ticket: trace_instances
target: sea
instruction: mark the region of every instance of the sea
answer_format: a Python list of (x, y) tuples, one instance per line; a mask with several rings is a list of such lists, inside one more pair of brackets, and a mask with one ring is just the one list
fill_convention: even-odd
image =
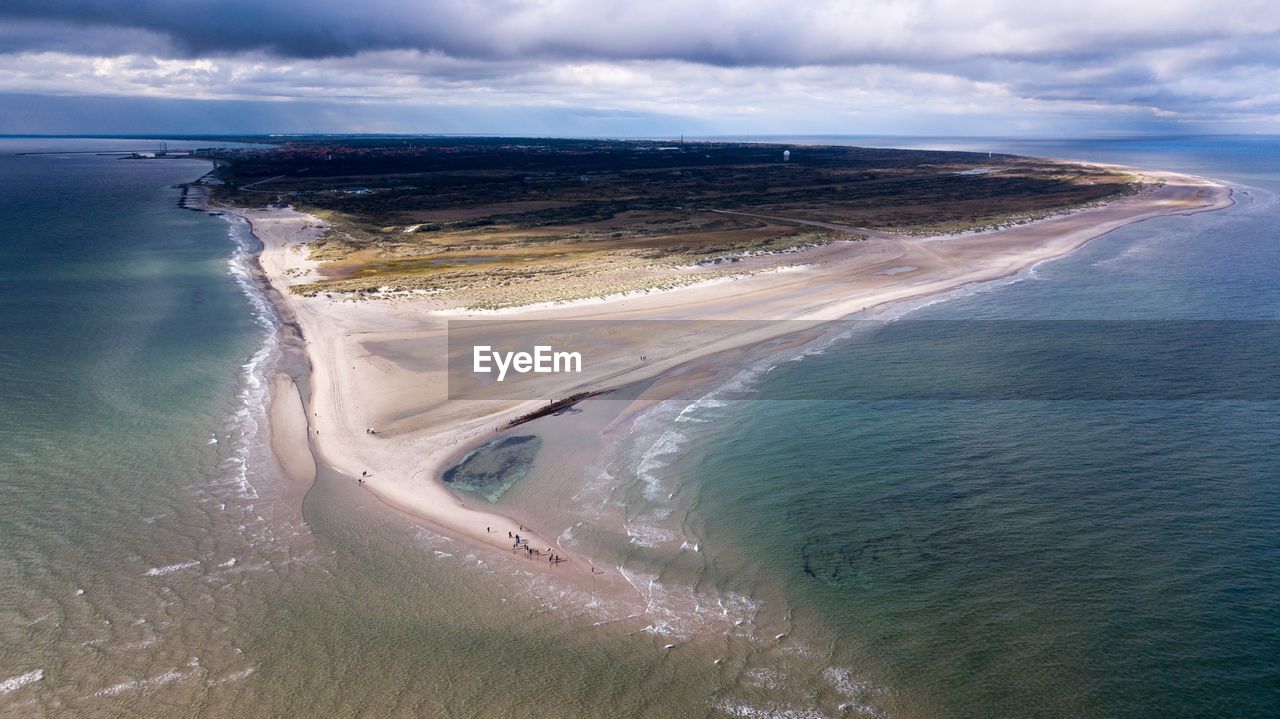
[[(542, 513), (565, 521), (562, 543), (607, 554), (644, 600), (637, 616), (621, 618), (505, 561), (440, 536), (324, 474), (310, 487), (294, 486), (274, 469), (265, 432), (266, 379), (285, 359), (279, 322), (252, 278), (253, 236), (233, 218), (179, 207), (180, 187), (211, 169), (193, 159), (131, 160), (99, 152), (156, 149), (154, 140), (0, 138), (0, 716), (857, 717), (1267, 717), (1280, 715), (1280, 411), (1274, 387), (1199, 396), (1175, 389), (1216, 369), (1212, 339), (1241, 326), (1271, 342), (1280, 313), (1280, 137), (1186, 137), (1038, 140), (990, 138), (770, 137), (769, 141), (1004, 152), (1192, 172), (1229, 183), (1237, 204), (1220, 212), (1159, 218), (1128, 226), (1014, 277), (897, 309), (889, 321), (809, 348), (736, 378), (731, 399), (718, 387), (695, 399), (662, 403), (631, 423), (625, 438), (581, 463), (591, 475), (568, 504)], [(1115, 388), (1114, 365), (1060, 349), (1085, 328), (1168, 339), (1168, 328), (1195, 327), (1201, 342), (1167, 342), (1135, 392), (1082, 398), (1054, 394), (1055, 377)], [(866, 389), (888, 366), (937, 388), (978, 377), (1017, 392), (871, 396)], [(1027, 326), (1046, 341), (1015, 346), (1034, 371), (991, 346), (991, 328)], [(546, 465), (534, 469), (498, 500), (498, 508), (534, 507)], [(527, 426), (554, 446), (553, 416)], [(591, 536), (595, 518), (621, 527)]]

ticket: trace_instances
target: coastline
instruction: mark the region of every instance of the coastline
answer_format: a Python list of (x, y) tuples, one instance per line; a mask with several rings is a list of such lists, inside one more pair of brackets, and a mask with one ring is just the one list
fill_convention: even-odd
[[(306, 445), (315, 465), (320, 463), (354, 482), (366, 471), (371, 475), (363, 484), (378, 500), (470, 545), (510, 552), (503, 530), (519, 530), (536, 547), (554, 548), (561, 528), (528, 531), (519, 518), (467, 505), (443, 484), (438, 476), (461, 455), (493, 437), (495, 427), (543, 403), (539, 401), (513, 402), (449, 401), (444, 390), (444, 318), (487, 318), (493, 314), (450, 309), (433, 300), (399, 298), (372, 302), (294, 295), (288, 287), (314, 278), (315, 264), (305, 259), (302, 246), (318, 235), (319, 221), (290, 209), (217, 208), (246, 220), (262, 247), (256, 259), (267, 293), (286, 327), (296, 328), (298, 348), (304, 352), (310, 375), (298, 383), (303, 415), (293, 410), (278, 417), (274, 404), (295, 402), (279, 379), (272, 396), (271, 433), (280, 463), (295, 477), (303, 465), (296, 448)], [(501, 311), (502, 318), (549, 320), (586, 319), (727, 319), (790, 320), (814, 326), (862, 312), (878, 315), (905, 302), (915, 302), (970, 286), (1005, 279), (1039, 263), (1065, 255), (1118, 228), (1155, 217), (1218, 210), (1234, 203), (1227, 186), (1183, 175), (1142, 171), (1143, 176), (1164, 182), (1142, 195), (1010, 228), (966, 235), (878, 238), (868, 243), (839, 243), (787, 256), (787, 272), (776, 258), (752, 258), (743, 276), (652, 293)], [(674, 347), (667, 355), (590, 380), (603, 388), (680, 375), (674, 382), (707, 383), (706, 373), (681, 371), (720, 352), (740, 351), (780, 337), (776, 323), (762, 323), (762, 329), (688, 347)], [(540, 569), (578, 578), (599, 576), (590, 559), (556, 548), (570, 562)], [(617, 572), (607, 571), (619, 587), (629, 587)], [(385, 350), (410, 348), (409, 359)]]

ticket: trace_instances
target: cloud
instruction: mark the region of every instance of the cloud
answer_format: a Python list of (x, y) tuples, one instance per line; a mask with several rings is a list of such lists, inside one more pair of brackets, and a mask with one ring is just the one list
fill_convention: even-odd
[(0, 91), (221, 100), (317, 101), (448, 107), (538, 106), (715, 118), (760, 127), (787, 122), (802, 130), (864, 121), (872, 113), (906, 116), (1021, 118), (1094, 114), (1104, 123), (1134, 117), (1220, 125), (1275, 123), (1280, 116), (1275, 80), (1280, 61), (1280, 15), (1258, 0), (1235, 2), (1229, 12), (1203, 1), (1168, 0), (1158, 6), (1103, 0), (1043, 3), (996, 1), (795, 2), (791, 0), (436, 0), (426, 3), (398, 1), (262, 0), (7, 0), (0, 8)]
[(929, 64), (982, 57), (1031, 58), (1106, 56), (1225, 38), (1271, 38), (1280, 28), (1280, 19), (1264, 1), (1234, 2), (1230, 12), (1202, 1), (1168, 0), (1156, 6), (1110, 0), (1076, 0), (1070, 3), (1038, 3), (980, 0), (962, 3), (937, 0), (870, 2), (794, 2), (790, 0), (647, 0), (440, 0), (424, 3), (395, 0), (273, 0), (207, 0), (201, 3), (170, 0), (7, 0), (0, 13), (12, 20), (58, 24), (60, 37), (67, 27), (144, 31), (168, 42), (173, 52), (192, 56), (259, 51), (282, 57), (314, 59), (383, 50), (415, 50), (473, 59), (679, 60), (701, 64), (786, 66), (878, 63)]

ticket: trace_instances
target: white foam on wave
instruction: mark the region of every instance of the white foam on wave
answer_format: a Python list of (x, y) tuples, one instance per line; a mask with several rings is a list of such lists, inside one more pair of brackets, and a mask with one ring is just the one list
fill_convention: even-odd
[(0, 694), (7, 694), (42, 680), (44, 676), (44, 669), (37, 669), (30, 672), (20, 675), (8, 678), (0, 682)]
[(841, 704), (841, 710), (856, 712), (861, 715), (878, 717), (883, 716), (882, 712), (868, 702), (869, 697), (882, 693), (876, 685), (858, 679), (848, 670), (840, 667), (830, 666), (823, 671), (822, 676), (834, 689), (848, 701)]
[(230, 683), (243, 680), (255, 673), (257, 667), (250, 667), (233, 672), (223, 677), (209, 682), (209, 686), (219, 686)]
[(728, 403), (716, 397), (711, 393), (685, 406), (675, 418), (674, 422), (685, 422), (704, 423), (713, 421), (713, 418), (704, 416), (706, 410), (715, 409), (726, 407)]
[(617, 487), (617, 477), (607, 469), (599, 469), (594, 471), (588, 470), (583, 473), (590, 478), (571, 500), (571, 505), (585, 510), (589, 508), (596, 512), (602, 512), (609, 504), (610, 498)]
[[(267, 388), (266, 375), (278, 351), (278, 323), (273, 308), (254, 282), (250, 269), (253, 255), (253, 240), (246, 222), (239, 218), (223, 214), (224, 218), (229, 222), (228, 235), (235, 243), (235, 249), (228, 261), (228, 273), (235, 281), (252, 308), (252, 317), (260, 329), (262, 340), (260, 346), (248, 360), (241, 365), (239, 404), (228, 421), (225, 433), (230, 444), (227, 457), (218, 467), (227, 473), (227, 480), (242, 498), (257, 499), (259, 495), (249, 480), (248, 456), (252, 443), (256, 438), (266, 410)], [(215, 436), (209, 444), (218, 443)]]
[(660, 478), (656, 472), (670, 464), (670, 458), (677, 454), (686, 438), (685, 434), (674, 429), (669, 429), (662, 433), (655, 442), (644, 451), (636, 468), (636, 475), (644, 484), (643, 494), (645, 498), (651, 501), (659, 501), (666, 493)]
[(109, 697), (132, 691), (148, 691), (185, 678), (189, 674), (176, 670), (171, 670), (156, 676), (144, 679), (128, 680), (96, 692), (93, 696), (98, 697)]
[(639, 592), (646, 602), (646, 606), (641, 613), (649, 619), (650, 623), (643, 631), (661, 635), (674, 635), (676, 631), (673, 620), (678, 618), (668, 607), (663, 606), (659, 599), (662, 593), (662, 586), (657, 580), (657, 575), (638, 572), (619, 566), (618, 571), (631, 586)]
[[(631, 475), (640, 483), (641, 495), (650, 506), (636, 507), (624, 526), (633, 544), (653, 546), (681, 539), (681, 533), (666, 525), (675, 513), (673, 502), (680, 490), (678, 475), (670, 469), (688, 443), (696, 438), (698, 431), (693, 425), (714, 422), (719, 409), (727, 407), (729, 403), (712, 393), (689, 402), (667, 401), (659, 403), (642, 414), (635, 422), (633, 435), (637, 440), (628, 453), (632, 457), (620, 463), (621, 474)], [(596, 482), (617, 485), (616, 477), (605, 471)], [(625, 493), (618, 497), (625, 501)]]
[(664, 401), (645, 411), (635, 421), (633, 435), (636, 439), (615, 464), (617, 475), (604, 471), (579, 494), (600, 492), (604, 498), (599, 508), (603, 509), (612, 498), (619, 505), (628, 505), (628, 492), (602, 491), (617, 489), (619, 477), (631, 476), (638, 483), (643, 502), (627, 507), (622, 525), (631, 545), (649, 548), (679, 544), (682, 549), (698, 549), (697, 538), (689, 536), (684, 528), (676, 526), (673, 518), (677, 512), (675, 501), (680, 489), (680, 477), (671, 465), (677, 461), (686, 445), (698, 436), (696, 425), (714, 422), (721, 409), (730, 404), (713, 392), (689, 402)]
[(679, 537), (673, 531), (650, 525), (626, 524), (625, 529), (631, 543), (644, 547), (655, 547), (675, 541)]
[[(569, 526), (557, 538), (556, 543), (561, 546), (568, 546), (572, 545), (574, 541), (573, 526)], [(574, 526), (581, 526), (580, 522), (579, 524)]]
[[(681, 422), (702, 422), (703, 418), (694, 414), (700, 409), (709, 410), (724, 406), (725, 402), (712, 398), (703, 398), (691, 403), (663, 402), (647, 411), (637, 419), (633, 436), (640, 438), (627, 452), (631, 459), (622, 458), (620, 474), (632, 476), (639, 484), (644, 503), (631, 508), (622, 524), (631, 544), (649, 548), (683, 541), (686, 546), (691, 539), (670, 525), (675, 511), (672, 505), (680, 486), (668, 486), (679, 480), (672, 471), (665, 471), (677, 458), (691, 436), (675, 426)], [(594, 490), (617, 487), (617, 477), (604, 470), (589, 486)], [(620, 493), (602, 492), (604, 499), (599, 506), (602, 510), (612, 496), (620, 505), (626, 502), (626, 491)]]
[(714, 708), (719, 711), (732, 717), (739, 717), (745, 719), (826, 719), (826, 715), (814, 709), (790, 707), (762, 707), (739, 703), (727, 702), (722, 701), (716, 704)]
[(734, 628), (752, 621), (761, 609), (760, 603), (742, 595), (730, 592), (712, 595), (698, 592), (692, 587), (679, 584), (667, 584), (659, 581), (658, 575), (618, 566), (619, 573), (640, 595), (646, 605), (634, 615), (649, 623), (642, 631), (660, 636), (685, 639), (707, 632), (729, 633)]
[(139, 651), (153, 646), (159, 642), (159, 639), (152, 637), (147, 639), (126, 644), (122, 648), (126, 651)]
[(187, 569), (195, 567), (200, 565), (200, 561), (196, 560), (160, 567), (152, 567), (145, 572), (143, 576), (163, 576)]
[[(675, 405), (667, 405), (638, 420), (635, 434), (639, 437), (657, 437), (651, 442), (642, 442), (632, 450), (635, 458), (630, 464), (635, 470), (623, 470), (639, 482), (645, 503), (632, 508), (622, 525), (632, 544), (644, 547), (656, 547), (678, 541), (682, 536), (672, 528), (664, 525), (674, 514), (669, 504), (675, 497), (677, 487), (669, 487), (667, 482), (677, 480), (670, 472), (662, 472), (676, 459), (689, 436), (675, 428), (671, 418)], [(619, 498), (625, 501), (625, 492)], [(689, 408), (683, 408), (680, 413), (686, 412)]]
[(754, 687), (758, 688), (774, 690), (781, 688), (785, 683), (785, 675), (781, 672), (775, 669), (761, 668), (755, 668), (746, 672), (743, 679), (748, 682)]

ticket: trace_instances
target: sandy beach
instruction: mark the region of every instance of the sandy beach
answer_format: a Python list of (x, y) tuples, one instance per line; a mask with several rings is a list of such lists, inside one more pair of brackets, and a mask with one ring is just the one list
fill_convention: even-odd
[[(310, 393), (303, 411), (293, 382), (278, 378), (274, 389), (273, 446), (289, 476), (305, 479), (316, 471), (301, 451), (308, 439), (317, 461), (348, 477), (388, 505), (420, 519), (447, 536), (505, 553), (513, 551), (508, 531), (528, 538), (529, 546), (567, 558), (563, 564), (533, 563), (546, 571), (582, 578), (615, 573), (555, 544), (563, 527), (527, 527), (522, 516), (506, 516), (482, 507), (483, 500), (457, 497), (440, 479), (441, 473), (465, 451), (490, 439), (501, 424), (546, 404), (546, 400), (449, 400), (446, 361), (448, 320), (501, 319), (511, 328), (546, 326), (529, 320), (756, 320), (749, 329), (699, 336), (644, 337), (642, 345), (626, 339), (605, 344), (584, 374), (547, 376), (538, 390), (548, 399), (586, 390), (603, 390), (661, 376), (698, 359), (776, 339), (780, 334), (855, 315), (872, 318), (889, 306), (1011, 276), (1039, 262), (1064, 255), (1117, 228), (1157, 216), (1217, 210), (1233, 203), (1229, 188), (1205, 179), (1170, 173), (1141, 171), (1146, 190), (1107, 204), (997, 231), (932, 237), (916, 237), (876, 233), (859, 242), (840, 242), (787, 255), (746, 258), (734, 277), (666, 291), (493, 312), (467, 312), (436, 299), (407, 296), (364, 301), (341, 295), (302, 296), (289, 292), (289, 286), (316, 280), (316, 263), (307, 259), (306, 245), (321, 234), (321, 222), (288, 208), (228, 209), (247, 220), (262, 244), (261, 268), (302, 333), (311, 370)], [(708, 373), (684, 371), (676, 382), (704, 382)]]

